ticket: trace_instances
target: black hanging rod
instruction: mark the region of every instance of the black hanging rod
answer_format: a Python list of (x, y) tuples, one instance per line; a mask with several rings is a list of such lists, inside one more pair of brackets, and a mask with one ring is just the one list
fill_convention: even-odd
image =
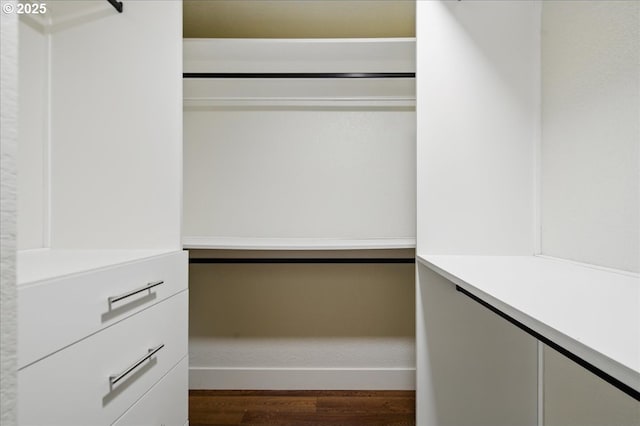
[(485, 301), (456, 284), (456, 290), (462, 293), (470, 298), (519, 328), (525, 332), (558, 352), (615, 387), (640, 402), (640, 392), (628, 385), (617, 379), (570, 351), (537, 332)]
[(351, 72), (339, 73), (309, 72), (277, 72), (275, 73), (183, 73), (183, 78), (277, 78), (311, 78), (315, 79), (326, 78), (415, 78), (416, 72), (380, 72), (358, 73)]
[(415, 258), (190, 258), (188, 263), (195, 264), (390, 264), (411, 264), (415, 263)]
[(120, 13), (124, 12), (123, 11), (123, 3), (119, 1), (115, 0), (106, 0)]

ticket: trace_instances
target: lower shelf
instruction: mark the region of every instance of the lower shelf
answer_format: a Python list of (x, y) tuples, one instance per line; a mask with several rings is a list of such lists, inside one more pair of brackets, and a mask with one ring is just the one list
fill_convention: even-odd
[(183, 238), (183, 249), (225, 249), (248, 250), (356, 250), (379, 249), (392, 249), (415, 248), (416, 242), (414, 237), (400, 238), (343, 239), (315, 238), (253, 238), (231, 237), (200, 237), (188, 236)]

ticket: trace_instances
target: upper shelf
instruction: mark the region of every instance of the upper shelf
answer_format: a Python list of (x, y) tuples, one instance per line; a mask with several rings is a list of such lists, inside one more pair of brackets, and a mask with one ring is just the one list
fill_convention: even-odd
[(342, 39), (185, 39), (183, 43), (184, 73), (277, 73), (281, 72), (294, 73), (344, 73), (415, 72), (415, 38), (346, 38)]
[(418, 261), (485, 302), (501, 311), (632, 388), (640, 391), (640, 275), (541, 256), (468, 256), (418, 255)]

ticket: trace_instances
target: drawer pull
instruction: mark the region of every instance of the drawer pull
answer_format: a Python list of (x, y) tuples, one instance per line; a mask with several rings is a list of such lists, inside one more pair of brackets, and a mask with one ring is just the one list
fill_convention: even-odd
[(139, 288), (117, 296), (109, 297), (108, 300), (109, 304), (120, 301), (124, 299), (144, 291), (146, 291), (164, 283), (165, 281), (162, 280), (149, 283), (144, 286)]
[(154, 348), (149, 349), (148, 353), (134, 363), (129, 367), (120, 373), (115, 375), (111, 375), (109, 378), (110, 383), (112, 386), (114, 385), (125, 377), (142, 364), (148, 360), (160, 350), (164, 347), (164, 344), (160, 344), (160, 345)]

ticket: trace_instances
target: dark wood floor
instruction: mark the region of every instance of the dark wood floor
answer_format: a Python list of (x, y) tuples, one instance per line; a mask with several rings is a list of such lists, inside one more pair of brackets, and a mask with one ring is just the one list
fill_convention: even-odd
[(232, 391), (190, 390), (189, 395), (189, 418), (191, 426), (243, 425), (260, 426), (319, 426), (323, 425), (358, 426), (415, 426), (415, 392), (411, 391)]

